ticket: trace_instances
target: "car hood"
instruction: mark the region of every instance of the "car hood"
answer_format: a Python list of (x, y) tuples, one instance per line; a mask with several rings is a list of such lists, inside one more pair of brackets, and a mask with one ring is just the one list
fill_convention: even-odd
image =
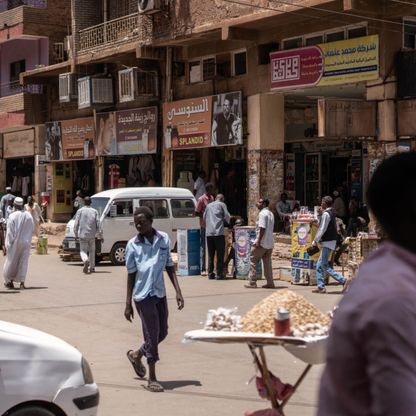
[[(75, 361), (79, 363), (81, 359), (81, 353), (73, 347), (64, 341), (54, 336), (38, 330), (24, 326), (3, 321), (0, 321), (0, 352), (0, 361), (6, 357), (11, 358), (20, 356), (24, 350), (26, 356), (30, 355), (33, 359), (34, 357), (41, 358), (47, 358), (50, 360), (62, 360), (63, 356), (65, 361)], [(12, 348), (8, 351), (7, 346)]]

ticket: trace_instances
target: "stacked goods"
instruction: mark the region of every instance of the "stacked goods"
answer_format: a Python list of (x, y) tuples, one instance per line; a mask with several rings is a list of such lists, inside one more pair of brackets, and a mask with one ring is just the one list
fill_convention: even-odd
[(263, 300), (256, 305), (248, 312), (243, 316), (241, 322), (243, 331), (247, 332), (264, 333), (274, 333), (274, 320), (278, 308), (284, 308), (289, 310), (291, 327), (294, 336), (325, 335), (328, 331), (330, 323), (330, 318), (319, 310), (302, 296), (295, 293), (289, 290), (279, 290), (274, 293)]
[(222, 308), (214, 309), (208, 311), (207, 318), (204, 327), (205, 330), (218, 331), (233, 331), (231, 332), (239, 331), (241, 327), (240, 322), (241, 316), (236, 315), (236, 308), (232, 309)]

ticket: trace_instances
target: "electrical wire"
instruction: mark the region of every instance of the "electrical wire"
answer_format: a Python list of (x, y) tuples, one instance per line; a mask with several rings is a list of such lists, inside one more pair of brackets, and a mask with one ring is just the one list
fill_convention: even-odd
[[(221, 0), (228, 3), (265, 10), (280, 12), (280, 14), (284, 14), (288, 12), (286, 12), (275, 8), (253, 4), (248, 4), (242, 1), (234, 0)], [(415, 34), (412, 32), (407, 32), (403, 30), (398, 30), (387, 28), (382, 28), (377, 26), (367, 25), (368, 28), (375, 29), (380, 32), (386, 32), (404, 34)], [(297, 11), (293, 11), (294, 14), (305, 17), (322, 20), (327, 20), (329, 17), (317, 16), (309, 14), (301, 13)], [(343, 20), (335, 19), (331, 19), (331, 21), (345, 25), (349, 24)], [(360, 16), (360, 20), (368, 20), (368, 17), (364, 16)], [(329, 14), (333, 11), (329, 10), (323, 10)], [(345, 16), (356, 17), (351, 15), (346, 12)], [(402, 26), (402, 22), (393, 22), (401, 26)], [(415, 26), (416, 29), (416, 24), (414, 25), (407, 25), (411, 27)], [(294, 5), (291, 2), (290, 5)]]

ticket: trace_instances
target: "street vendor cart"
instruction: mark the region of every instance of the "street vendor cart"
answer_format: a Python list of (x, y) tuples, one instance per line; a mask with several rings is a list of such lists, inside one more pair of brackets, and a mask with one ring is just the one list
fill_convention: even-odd
[[(184, 336), (184, 342), (193, 342), (197, 341), (224, 344), (246, 344), (251, 352), (254, 362), (261, 376), (259, 379), (264, 385), (265, 394), (260, 396), (268, 399), (271, 403), (272, 409), (265, 411), (260, 411), (252, 413), (254, 415), (259, 414), (267, 414), (275, 416), (284, 416), (284, 408), (296, 390), (305, 378), (313, 365), (324, 363), (325, 359), (325, 351), (327, 336), (302, 337), (284, 336), (276, 336), (266, 333), (257, 333), (203, 330), (194, 330), (187, 332)], [(267, 366), (265, 346), (278, 346), (282, 347), (297, 358), (307, 364), (304, 369), (293, 386), (285, 385), (281, 388), (282, 384), (279, 379), (272, 374)], [(258, 390), (260, 386), (256, 382)]]

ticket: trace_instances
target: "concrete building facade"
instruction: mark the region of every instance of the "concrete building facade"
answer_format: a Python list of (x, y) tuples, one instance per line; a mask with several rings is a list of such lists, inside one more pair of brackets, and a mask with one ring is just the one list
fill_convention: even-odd
[[(224, 192), (233, 214), (247, 217), (252, 224), (256, 216), (255, 202), (261, 197), (268, 197), (273, 207), (284, 190), (291, 199), (311, 207), (317, 204), (320, 197), (339, 188), (347, 201), (353, 194), (364, 204), (368, 178), (382, 159), (395, 152), (413, 149), (416, 126), (413, 120), (416, 93), (413, 89), (414, 58), (415, 6), (398, 2), (349, 0), (271, 1), (222, 0), (154, 1), (151, 9), (137, 10), (137, 1), (71, 0), (72, 34), (68, 59), (61, 63), (28, 71), (21, 77), (24, 85), (41, 84), (46, 92), (47, 108), (43, 121), (50, 124), (91, 117), (94, 121), (96, 151), (81, 160), (67, 156), (48, 164), (50, 189), (54, 189), (54, 168), (67, 165), (72, 182), (58, 194), (65, 205), (59, 213), (63, 218), (70, 214), (71, 206), (67, 204), (76, 190), (74, 171), (94, 177), (85, 191), (90, 193), (113, 186), (144, 183), (149, 178), (163, 185), (191, 186), (199, 170), (204, 170), (219, 192)], [(132, 127), (140, 137), (134, 147), (126, 147), (121, 124), (127, 122), (125, 110), (137, 115), (146, 110), (157, 122), (147, 127), (141, 122)], [(90, 92), (97, 87), (96, 100), (82, 101), (78, 96), (80, 80), (87, 77), (91, 79), (82, 81)], [(114, 129), (115, 148), (107, 153), (98, 151), (106, 133)], [(146, 159), (153, 174), (134, 180), (137, 163), (143, 165)], [(226, 126), (220, 116), (224, 105), (231, 107), (234, 122)], [(219, 125), (230, 130), (228, 138), (220, 143), (214, 133)], [(73, 97), (62, 101), (64, 84), (73, 88)], [(104, 124), (110, 113), (116, 118), (114, 123)]]

